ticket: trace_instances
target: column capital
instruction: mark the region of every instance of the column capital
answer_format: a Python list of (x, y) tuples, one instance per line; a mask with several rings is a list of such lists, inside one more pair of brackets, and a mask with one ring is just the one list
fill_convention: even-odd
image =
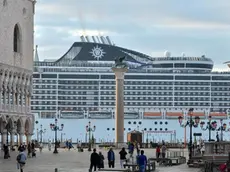
[(124, 79), (124, 72), (125, 74), (128, 70), (128, 68), (119, 68), (113, 67), (112, 69), (115, 74), (117, 80), (118, 79)]
[(7, 134), (7, 129), (4, 129), (2, 133), (3, 134)]

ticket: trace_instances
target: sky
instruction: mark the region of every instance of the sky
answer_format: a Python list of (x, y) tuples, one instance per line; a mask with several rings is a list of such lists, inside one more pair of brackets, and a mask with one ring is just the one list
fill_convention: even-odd
[(210, 58), (214, 61), (215, 68), (222, 69), (226, 68), (223, 63), (230, 60), (230, 0), (143, 0), (37, 0), (35, 18), (35, 43), (38, 47), (39, 56), (40, 60), (49, 59), (58, 59), (69, 49), (74, 42), (80, 41), (80, 35), (96, 36), (100, 35), (105, 36), (109, 36), (116, 45), (134, 50), (156, 57), (163, 56), (166, 50), (171, 52), (171, 56), (181, 56), (182, 52), (187, 56), (194, 56), (199, 57), (203, 55)]

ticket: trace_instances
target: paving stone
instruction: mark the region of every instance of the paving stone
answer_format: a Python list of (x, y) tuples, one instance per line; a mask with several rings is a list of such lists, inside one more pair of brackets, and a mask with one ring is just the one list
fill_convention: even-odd
[[(28, 158), (28, 160), (25, 167), (25, 172), (54, 172), (54, 168), (58, 168), (58, 172), (88, 172), (89, 166), (89, 160), (90, 154), (87, 150), (83, 152), (80, 153), (75, 150), (67, 151), (69, 150), (59, 150), (59, 154), (54, 154), (46, 149), (45, 148), (41, 154), (38, 150), (37, 153), (37, 157), (35, 158)], [(11, 158), (9, 159), (3, 159), (3, 154), (1, 151), (0, 156), (0, 172), (18, 172), (16, 162), (16, 158), (17, 152), (12, 152), (11, 154)], [(157, 172), (177, 172), (181, 171), (186, 172), (196, 172), (200, 171), (198, 169), (194, 169), (188, 168), (186, 164), (184, 164), (179, 166), (165, 167), (157, 167)], [(145, 150), (146, 157), (155, 157), (155, 150), (151, 149)], [(115, 150), (116, 158), (115, 165), (118, 169), (120, 167), (119, 160), (119, 153), (118, 155), (119, 150)], [(107, 150), (102, 149), (98, 151), (101, 151), (105, 157), (105, 160), (107, 157)], [(108, 165), (107, 161), (106, 159), (105, 161), (105, 166), (107, 169)], [(184, 153), (187, 155), (187, 152)]]

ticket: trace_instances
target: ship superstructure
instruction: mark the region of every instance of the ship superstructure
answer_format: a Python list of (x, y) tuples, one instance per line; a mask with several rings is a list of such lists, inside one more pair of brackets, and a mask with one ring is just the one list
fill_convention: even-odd
[[(163, 57), (152, 57), (148, 55), (128, 49), (116, 46), (108, 37), (92, 37), (92, 43), (89, 37), (81, 37), (82, 42), (75, 42), (71, 47), (61, 58), (51, 61), (39, 61), (37, 50), (34, 65), (33, 83), (34, 83), (32, 102), (32, 111), (43, 121), (57, 117), (69, 124), (74, 121), (84, 126), (78, 128), (83, 128), (87, 125), (87, 121), (91, 120), (101, 127), (101, 130), (109, 132), (112, 138), (114, 127), (115, 107), (115, 76), (111, 69), (114, 64), (115, 57), (127, 56), (125, 60), (129, 68), (128, 72), (125, 75), (124, 87), (125, 111), (125, 119), (127, 132), (134, 129), (139, 130), (156, 132), (171, 131), (177, 130), (174, 125), (180, 115), (186, 118), (188, 109), (194, 107), (194, 116), (198, 116), (204, 120), (211, 116), (215, 119), (228, 119), (227, 113), (230, 106), (230, 73), (224, 72), (212, 72), (213, 66), (213, 61), (204, 55), (197, 57), (188, 57), (184, 53), (179, 57), (175, 57), (171, 56), (170, 52), (166, 51)], [(79, 129), (78, 135), (83, 135), (84, 131)], [(177, 133), (183, 133), (183, 131), (177, 131)]]

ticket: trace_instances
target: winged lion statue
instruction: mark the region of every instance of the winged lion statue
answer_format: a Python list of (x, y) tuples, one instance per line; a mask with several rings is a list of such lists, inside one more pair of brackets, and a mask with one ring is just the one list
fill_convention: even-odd
[(123, 61), (126, 59), (126, 56), (122, 56), (124, 57), (116, 57), (115, 60), (115, 67), (120, 68), (126, 68), (127, 66), (126, 62)]

